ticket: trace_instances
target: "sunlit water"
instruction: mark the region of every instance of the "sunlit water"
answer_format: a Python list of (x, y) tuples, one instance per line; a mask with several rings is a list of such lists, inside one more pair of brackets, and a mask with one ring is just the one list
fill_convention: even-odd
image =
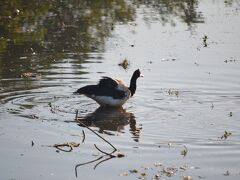
[[(77, 174), (77, 179), (158, 179), (180, 179), (184, 176), (190, 176), (196, 179), (240, 179), (240, 125), (239, 121), (240, 113), (240, 50), (240, 6), (238, 2), (227, 3), (215, 1), (200, 1), (196, 10), (201, 17), (198, 23), (194, 23), (189, 26), (177, 17), (173, 16), (170, 22), (163, 23), (153, 8), (140, 5), (136, 10), (136, 16), (134, 20), (126, 23), (119, 23), (112, 28), (111, 36), (105, 39), (105, 46), (103, 51), (94, 51), (80, 54), (69, 50), (56, 60), (52, 59), (50, 64), (40, 63), (45, 57), (36, 53), (28, 57), (14, 57), (19, 59), (32, 58), (33, 64), (31, 69), (38, 76), (27, 78), (16, 78), (16, 72), (7, 74), (2, 73), (0, 82), (1, 100), (0, 113), (1, 120), (0, 127), (0, 139), (1, 179), (58, 179), (74, 179)], [(133, 71), (139, 67), (145, 76), (138, 80), (137, 93), (119, 110), (110, 110), (102, 111), (94, 101), (83, 96), (73, 95), (74, 90), (88, 84), (95, 84), (101, 76), (121, 77), (128, 85)], [(87, 129), (78, 125), (75, 121), (76, 110), (78, 110), (79, 119), (112, 143), (117, 148), (117, 152), (125, 155), (121, 158), (113, 158), (102, 162), (107, 156), (95, 162), (74, 168), (79, 164), (100, 158), (103, 154), (94, 147), (94, 143), (106, 152), (112, 152), (111, 147)], [(45, 146), (59, 144), (66, 142), (73, 142), (80, 143), (80, 147), (74, 148), (72, 152), (56, 152), (55, 148)], [(126, 58), (130, 63), (129, 69), (125, 70), (117, 64)], [(225, 131), (232, 134), (226, 138), (222, 137)], [(85, 140), (82, 144), (83, 136), (82, 129), (85, 133)], [(2, 62), (9, 60), (2, 57)], [(173, 173), (168, 173), (170, 166)], [(207, 36), (206, 42), (202, 39)]]

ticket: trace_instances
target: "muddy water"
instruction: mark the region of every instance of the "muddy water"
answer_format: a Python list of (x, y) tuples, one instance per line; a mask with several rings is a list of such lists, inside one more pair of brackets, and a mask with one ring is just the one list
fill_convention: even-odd
[[(128, 2), (122, 1), (118, 4), (110, 3), (85, 3), (73, 2), (60, 4), (47, 2), (40, 4), (19, 4), (15, 7), (7, 3), (3, 3), (2, 8), (11, 10), (13, 14), (10, 19), (8, 12), (2, 11), (1, 17), (5, 22), (1, 24), (0, 89), (0, 159), (1, 179), (52, 179), (180, 179), (184, 176), (190, 176), (196, 179), (239, 179), (240, 173), (240, 126), (239, 122), (240, 112), (240, 52), (240, 6), (238, 1), (199, 1), (174, 2), (176, 1)], [(139, 67), (145, 76), (138, 80), (137, 93), (120, 109), (99, 109), (95, 102), (83, 96), (74, 95), (73, 92), (78, 88), (88, 84), (95, 84), (101, 76), (121, 77), (128, 85), (133, 71)], [(123, 154), (123, 158), (110, 158), (96, 149), (94, 144), (104, 151), (112, 152), (111, 146), (84, 127), (75, 122), (75, 111), (78, 110), (78, 119), (87, 125), (117, 148), (114, 155)], [(65, 152), (50, 146), (68, 142), (80, 143), (80, 147), (73, 147), (72, 152)], [(126, 58), (130, 64), (126, 70), (117, 65)], [(36, 11), (27, 12), (27, 6), (36, 6)]]

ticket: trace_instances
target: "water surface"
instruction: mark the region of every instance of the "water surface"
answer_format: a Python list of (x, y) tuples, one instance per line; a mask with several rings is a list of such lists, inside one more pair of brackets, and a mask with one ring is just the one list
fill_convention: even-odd
[[(34, 2), (10, 1), (0, 3), (0, 122), (0, 137), (1, 179), (63, 179), (123, 179), (180, 179), (184, 176), (190, 176), (194, 179), (239, 179), (240, 173), (240, 126), (239, 122), (240, 112), (240, 56), (239, 52), (240, 44), (240, 5), (238, 1), (231, 0), (225, 1), (161, 1), (110, 1), (104, 2), (70, 1), (57, 2), (53, 1)], [(73, 95), (74, 90), (88, 84), (95, 84), (101, 76), (120, 77), (128, 84), (134, 70), (140, 68), (145, 77), (139, 79), (137, 93), (120, 109), (99, 109), (95, 102), (83, 96)], [(81, 164), (99, 158), (104, 155), (95, 148), (94, 144), (107, 152), (113, 151), (110, 146), (86, 128), (78, 125), (75, 120), (75, 111), (78, 110), (79, 119), (114, 145), (117, 149), (116, 154), (124, 154), (123, 158), (110, 158), (105, 156), (97, 161), (81, 166)], [(63, 152), (47, 145), (61, 144), (67, 142), (81, 143), (79, 147), (74, 147), (72, 152)], [(126, 70), (117, 65), (126, 58), (130, 64)], [(85, 133), (85, 140), (82, 144), (83, 136), (82, 129)], [(229, 136), (224, 137), (225, 130)]]

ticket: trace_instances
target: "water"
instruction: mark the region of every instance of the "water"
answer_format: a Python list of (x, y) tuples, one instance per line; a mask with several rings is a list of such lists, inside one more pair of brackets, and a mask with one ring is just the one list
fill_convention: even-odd
[[(240, 83), (239, 76), (240, 56), (239, 52), (240, 42), (240, 5), (238, 1), (207, 1), (150, 1), (122, 1), (117, 3), (65, 2), (20, 3), (13, 7), (9, 2), (1, 2), (0, 77), (0, 137), (1, 179), (63, 179), (151, 179), (180, 179), (184, 176), (190, 176), (194, 179), (239, 179), (240, 173), (239, 131)], [(145, 76), (139, 79), (136, 94), (120, 110), (100, 110), (95, 102), (83, 96), (73, 95), (74, 90), (88, 84), (95, 84), (101, 76), (119, 77), (128, 84), (133, 72), (138, 67)], [(97, 161), (81, 166), (79, 165), (99, 158), (104, 155), (95, 148), (94, 144), (106, 152), (111, 152), (112, 148), (93, 133), (75, 122), (75, 113), (78, 109), (78, 118), (118, 148), (115, 154), (124, 154), (123, 158), (110, 158), (105, 156)], [(72, 152), (63, 152), (47, 145), (61, 144), (67, 142), (81, 143), (79, 147), (75, 147)], [(117, 65), (126, 58), (130, 63), (127, 70)], [(82, 129), (86, 135), (83, 143)], [(12, 10), (11, 18), (7, 10)], [(223, 137), (225, 131), (230, 136)], [(33, 12), (29, 6), (36, 8)]]

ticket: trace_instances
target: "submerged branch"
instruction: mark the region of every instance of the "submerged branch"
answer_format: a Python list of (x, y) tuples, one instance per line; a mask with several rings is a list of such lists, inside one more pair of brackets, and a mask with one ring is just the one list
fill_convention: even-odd
[[(104, 159), (99, 162), (94, 166), (94, 171), (97, 167), (97, 166), (106, 161), (116, 157), (117, 156), (111, 156), (108, 158)], [(102, 157), (104, 157), (103, 155)]]
[[(118, 150), (114, 147), (116, 146), (114, 146), (108, 141), (100, 135), (86, 125), (82, 122), (80, 121), (78, 121), (78, 110), (76, 110), (76, 114), (75, 118), (76, 122), (80, 124), (92, 132), (108, 144), (114, 149), (111, 153), (107, 153), (100, 150), (100, 152), (101, 152), (108, 155), (111, 154), (112, 154)], [(95, 144), (96, 149), (98, 149), (98, 150), (100, 149), (96, 147), (96, 146)]]
[[(77, 168), (81, 166), (95, 162), (101, 159), (106, 156), (109, 156), (109, 158), (104, 159), (97, 163), (94, 167), (95, 170), (97, 166), (102, 163), (108, 160), (119, 156), (112, 155), (117, 151), (117, 150), (114, 145), (113, 145), (103, 137), (97, 133), (89, 127), (82, 122), (78, 120), (78, 110), (76, 110), (76, 113), (75, 120), (78, 124), (79, 125), (80, 125), (86, 128), (100, 138), (108, 144), (113, 148), (113, 151), (110, 153), (108, 153), (102, 150), (98, 147), (96, 146), (98, 145), (94, 144), (94, 147), (100, 152), (104, 154), (105, 155), (100, 156), (100, 157), (90, 161), (84, 163), (78, 164), (75, 166), (75, 174), (76, 178), (78, 176), (77, 172)], [(82, 144), (85, 140), (85, 134), (84, 130), (82, 130), (83, 136)]]
[(75, 176), (77, 177), (78, 176), (77, 172), (77, 168), (81, 166), (95, 162), (103, 158), (105, 156), (100, 156), (100, 157), (90, 161), (84, 163), (78, 164), (75, 166)]
[(82, 143), (84, 143), (85, 139), (85, 133), (83, 129), (82, 132), (83, 136)]
[(102, 153), (111, 157), (116, 157), (115, 155), (111, 155), (117, 150), (114, 150), (110, 153), (108, 153), (104, 151), (99, 148), (98, 148), (96, 144), (94, 144), (95, 148)]
[[(41, 145), (44, 146), (49, 147), (53, 147), (61, 151), (66, 152), (70, 152), (74, 149), (72, 148), (79, 147), (80, 144), (78, 143), (72, 142), (68, 142), (66, 143), (59, 144), (49, 145)], [(69, 149), (67, 150), (62, 148), (64, 147), (69, 147)]]

